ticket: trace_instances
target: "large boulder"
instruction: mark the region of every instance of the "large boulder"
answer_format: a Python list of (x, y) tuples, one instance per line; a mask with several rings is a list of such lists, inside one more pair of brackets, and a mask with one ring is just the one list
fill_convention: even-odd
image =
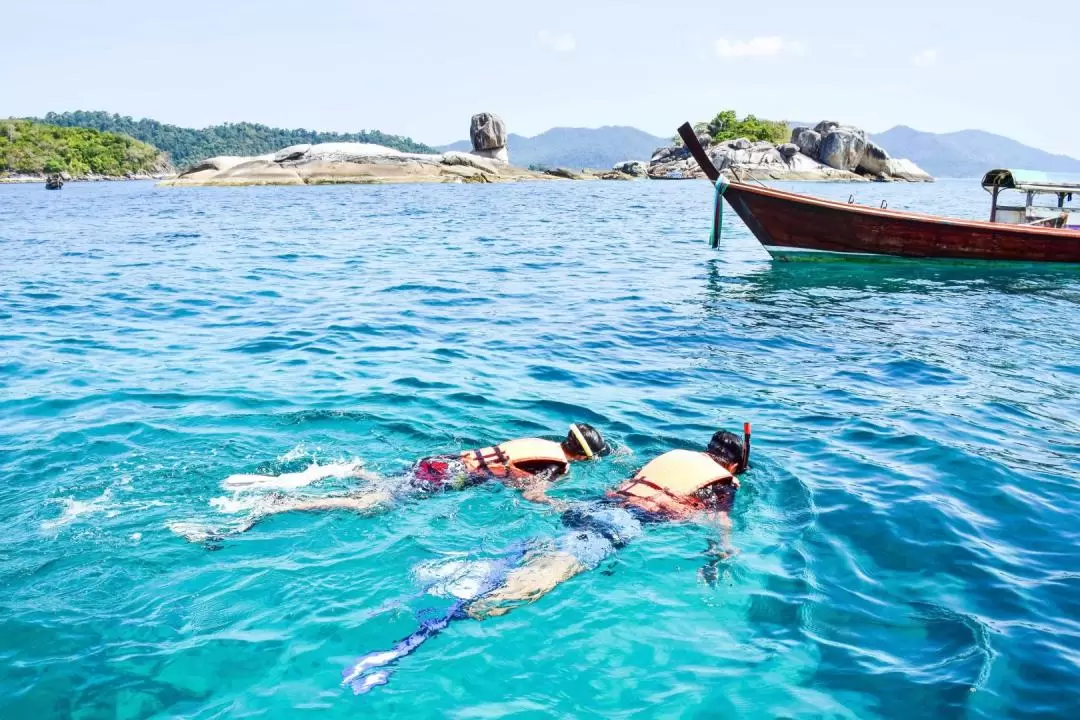
[(797, 146), (800, 152), (812, 158), (817, 159), (821, 141), (821, 135), (816, 131), (806, 127), (797, 127), (792, 131), (791, 143)]
[(311, 148), (312, 144), (299, 144), (284, 148), (273, 155), (273, 162), (281, 162), (291, 160), (298, 160), (304, 156)]
[(863, 155), (858, 165), (858, 171), (875, 176), (888, 175), (888, 165), (890, 158), (889, 154), (882, 148), (871, 141), (867, 141)]
[(923, 170), (910, 160), (892, 158), (887, 161), (886, 168), (886, 174), (894, 179), (905, 180), (911, 182), (933, 182), (934, 178)]
[(823, 137), (836, 128), (840, 127), (840, 124), (835, 121), (825, 120), (818, 123), (813, 129), (816, 132), (822, 137)]
[(473, 151), (488, 151), (501, 149), (506, 147), (508, 138), (505, 123), (496, 114), (483, 112), (472, 116), (470, 126), (470, 137)]
[(794, 156), (800, 152), (800, 147), (794, 143), (786, 143), (780, 145), (776, 148), (785, 161), (790, 161)]
[(472, 153), (478, 156), (489, 159), (501, 164), (509, 164), (507, 145), (508, 137), (505, 122), (494, 113), (478, 113), (471, 118), (470, 129), (470, 137), (472, 145)]
[(709, 152), (709, 156), (715, 166), (720, 170), (731, 168), (762, 168), (784, 164), (785, 160), (780, 151), (770, 143), (762, 141), (745, 148), (734, 146), (743, 144), (738, 141), (716, 146)]
[(647, 176), (648, 170), (648, 164), (641, 161), (624, 161), (614, 165), (612, 170), (619, 173), (624, 173), (636, 177), (643, 177)]
[(442, 154), (442, 163), (449, 166), (465, 166), (475, 168), (482, 171), (493, 174), (499, 174), (497, 164), (491, 160), (475, 154), (456, 151), (449, 151)]
[(189, 175), (206, 171), (221, 172), (226, 171), (237, 165), (250, 161), (254, 157), (236, 156), (217, 156), (203, 160), (188, 167), (181, 172), (180, 176)]
[(859, 165), (863, 157), (867, 143), (865, 133), (852, 128), (838, 128), (828, 131), (822, 138), (817, 159), (825, 165), (839, 170), (854, 171)]

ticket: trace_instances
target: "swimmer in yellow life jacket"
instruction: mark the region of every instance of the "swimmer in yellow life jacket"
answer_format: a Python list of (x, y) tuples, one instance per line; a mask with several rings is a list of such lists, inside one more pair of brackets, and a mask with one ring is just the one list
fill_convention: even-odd
[[(522, 566), (511, 572), (501, 586), (470, 604), (467, 612), (477, 619), (504, 614), (517, 605), (538, 599), (561, 582), (598, 565), (604, 558), (642, 534), (644, 524), (684, 520), (715, 521), (721, 529), (723, 548), (709, 546), (715, 561), (731, 556), (735, 551), (730, 545), (730, 513), (740, 484), (737, 476), (749, 467), (750, 426), (746, 424), (743, 439), (729, 432), (719, 431), (713, 435), (705, 451), (672, 450), (655, 458), (633, 476), (610, 491), (600, 501), (562, 513), (562, 523), (572, 531), (559, 540), (549, 552), (533, 556)], [(703, 569), (708, 580), (708, 567), (715, 567), (715, 562)]]
[[(521, 491), (525, 500), (549, 505), (556, 502), (546, 494), (551, 485), (569, 472), (571, 463), (598, 458), (611, 452), (600, 432), (586, 423), (571, 424), (565, 439), (559, 442), (538, 438), (522, 438), (457, 454), (428, 457), (417, 461), (405, 475), (390, 479), (364, 474), (372, 486), (345, 495), (302, 498), (281, 496), (228, 533), (244, 532), (268, 516), (287, 512), (340, 510), (374, 513), (387, 508), (403, 496), (422, 497), (450, 490), (458, 490), (494, 480)], [(188, 538), (199, 541), (219, 539), (220, 533), (210, 537)]]

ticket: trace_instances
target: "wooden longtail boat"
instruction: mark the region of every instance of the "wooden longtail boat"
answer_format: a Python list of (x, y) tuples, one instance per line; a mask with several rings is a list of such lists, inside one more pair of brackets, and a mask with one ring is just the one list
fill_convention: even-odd
[[(999, 260), (1031, 262), (1080, 263), (1080, 212), (1064, 205), (1074, 192), (1080, 195), (1080, 183), (1052, 183), (1041, 174), (1023, 171), (993, 170), (984, 177), (983, 186), (993, 195), (991, 221), (971, 221), (836, 202), (743, 182), (727, 182), (721, 194), (773, 258), (785, 260), (860, 257), (944, 258), (958, 260)], [(706, 176), (715, 183), (722, 177), (702, 147), (688, 122), (678, 132)], [(1026, 206), (1009, 208), (998, 204), (1000, 191), (1013, 189), (1026, 193)], [(1057, 196), (1057, 207), (1048, 208), (1033, 206), (1033, 198), (1042, 195)], [(719, 195), (716, 217), (720, 216)]]

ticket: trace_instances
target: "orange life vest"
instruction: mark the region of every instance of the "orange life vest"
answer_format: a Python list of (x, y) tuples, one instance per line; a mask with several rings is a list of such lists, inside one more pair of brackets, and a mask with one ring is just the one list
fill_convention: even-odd
[(685, 517), (703, 509), (705, 505), (694, 494), (718, 482), (731, 482), (738, 488), (738, 482), (734, 475), (707, 453), (684, 450), (674, 450), (661, 455), (650, 462), (632, 478), (611, 493), (629, 503), (647, 511), (677, 517)]
[(537, 438), (524, 438), (509, 441), (495, 446), (466, 452), (461, 455), (461, 459), (470, 474), (487, 475), (502, 479), (529, 477), (532, 473), (519, 468), (523, 463), (534, 462), (546, 462), (560, 466), (558, 475), (565, 474), (569, 468), (569, 460), (559, 443)]

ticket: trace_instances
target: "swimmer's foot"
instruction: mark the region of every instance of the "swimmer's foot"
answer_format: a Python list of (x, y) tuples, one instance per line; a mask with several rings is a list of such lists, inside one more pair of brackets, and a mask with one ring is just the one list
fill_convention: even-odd
[(273, 488), (282, 489), (294, 489), (306, 486), (321, 480), (331, 478), (355, 478), (368, 481), (378, 480), (380, 476), (376, 473), (364, 470), (362, 460), (333, 463), (326, 465), (313, 464), (303, 471), (276, 475), (246, 474), (235, 474), (228, 477), (222, 482), (223, 489), (238, 492), (250, 490), (260, 490)]

